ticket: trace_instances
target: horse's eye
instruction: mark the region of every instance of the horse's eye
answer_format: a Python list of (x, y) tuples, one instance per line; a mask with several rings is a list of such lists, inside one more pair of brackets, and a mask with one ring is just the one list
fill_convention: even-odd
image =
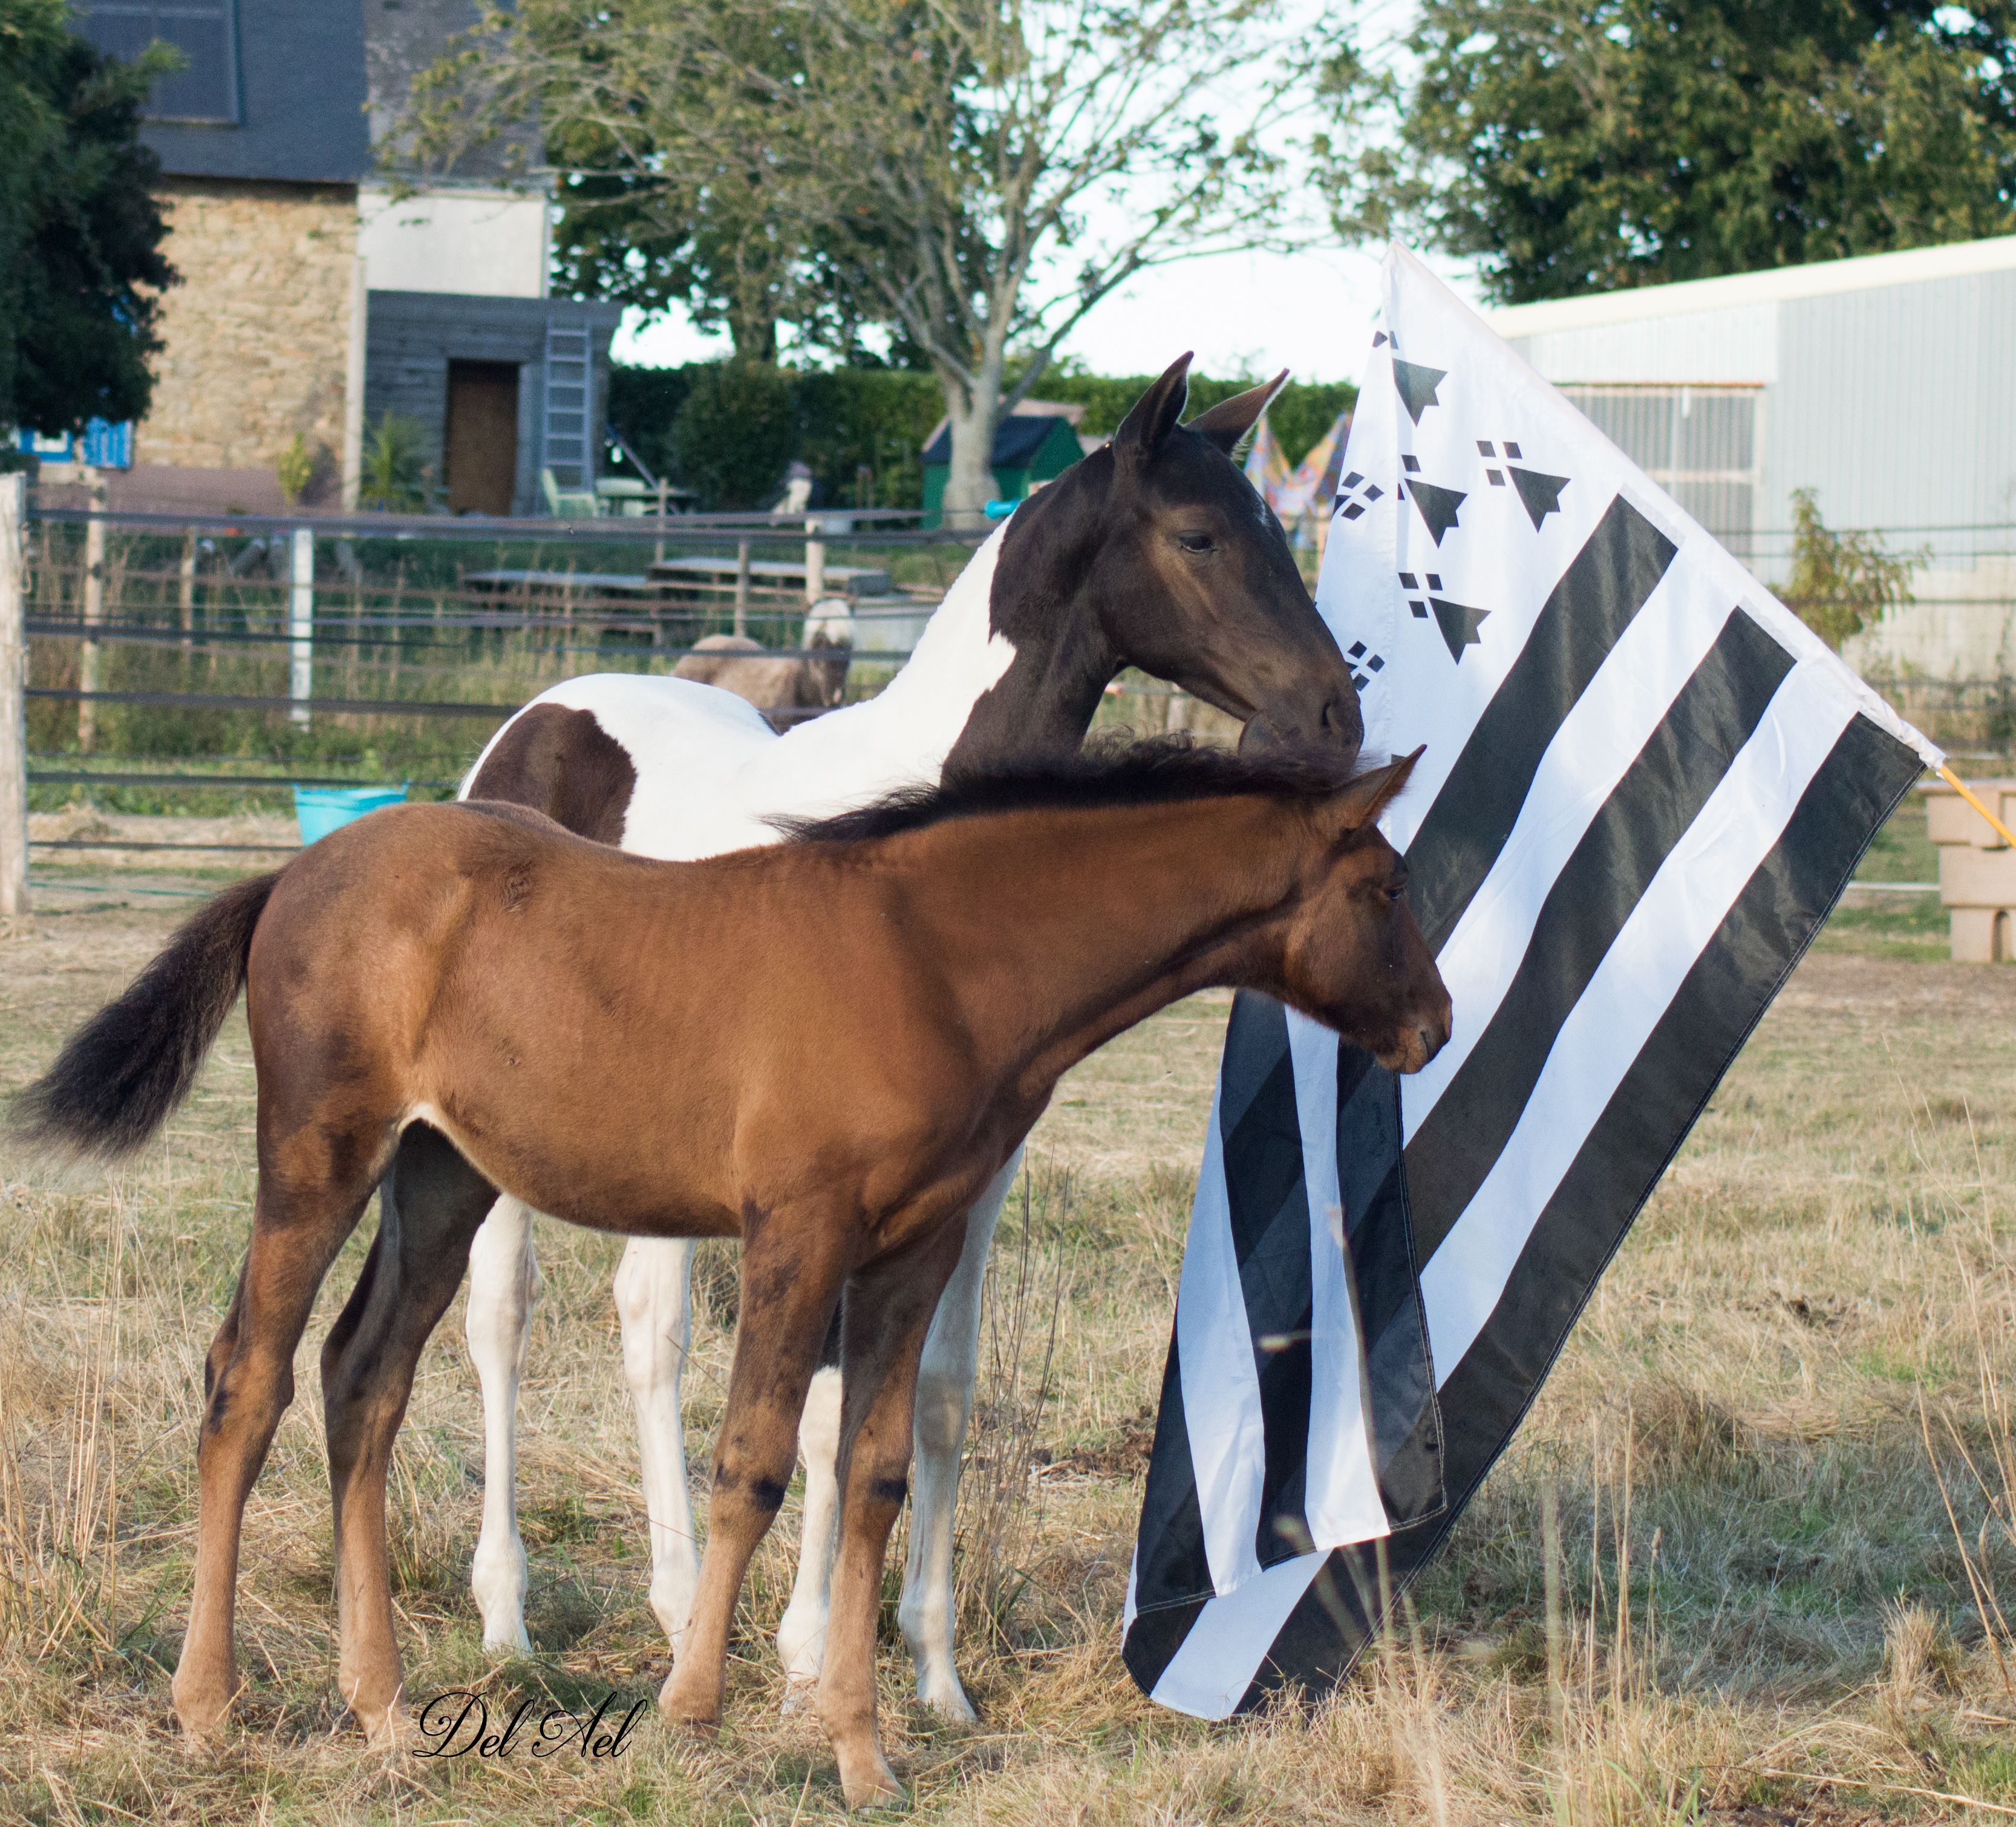
[(1390, 903), (1398, 903), (1404, 898), (1407, 885), (1406, 878), (1402, 877), (1390, 881), (1384, 890), (1384, 899)]
[(1204, 532), (1188, 532), (1177, 535), (1177, 543), (1187, 554), (1201, 555), (1215, 550), (1217, 542), (1210, 533)]

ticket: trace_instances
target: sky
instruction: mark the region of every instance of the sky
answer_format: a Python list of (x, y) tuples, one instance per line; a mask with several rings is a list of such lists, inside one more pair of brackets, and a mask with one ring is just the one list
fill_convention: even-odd
[[(1356, 380), (1369, 351), (1381, 249), (1374, 245), (1351, 250), (1330, 245), (1294, 254), (1251, 253), (1216, 255), (1153, 269), (1100, 303), (1067, 340), (1064, 348), (1093, 373), (1118, 375), (1158, 372), (1187, 348), (1196, 351), (1196, 370), (1203, 374), (1269, 376), (1285, 366), (1304, 381)], [(627, 315), (613, 351), (617, 361), (657, 366), (718, 359), (727, 353), (726, 338), (704, 337), (676, 309), (650, 320), (635, 310)], [(1428, 263), (1464, 296), (1475, 300), (1478, 290), (1461, 265), (1431, 255)]]

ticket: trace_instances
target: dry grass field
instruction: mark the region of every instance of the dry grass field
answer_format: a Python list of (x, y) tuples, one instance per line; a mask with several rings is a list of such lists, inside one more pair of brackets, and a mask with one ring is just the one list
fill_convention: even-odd
[[(2008, 1392), (2016, 1371), (2016, 971), (1941, 962), (1938, 919), (1904, 897), (1862, 897), (1838, 916), (1741, 1057), (1613, 1267), (1536, 1410), (1383, 1649), (1341, 1695), (1220, 1728), (1161, 1713), (1136, 1695), (1117, 1656), (1118, 1616), (1225, 999), (1199, 997), (1127, 1036), (1073, 1076), (1037, 1134), (1027, 1205), (1003, 1231), (964, 1521), (965, 1671), (984, 1723), (952, 1730), (915, 1710), (891, 1619), (883, 1662), (888, 1739), (921, 1819), (959, 1822), (1771, 1823), (2016, 1818), (2016, 1479)], [(430, 1761), (367, 1753), (336, 1706), (326, 1493), (312, 1354), (362, 1260), (362, 1231), (333, 1274), (304, 1352), (300, 1392), (250, 1508), (239, 1634), (247, 1685), (240, 1728), (221, 1757), (185, 1756), (167, 1705), (193, 1547), (193, 1451), (203, 1352), (230, 1289), (252, 1197), (251, 1073), (236, 1019), (169, 1136), (128, 1172), (59, 1182), (0, 1156), (0, 1812), (8, 1821), (823, 1822), (840, 1813), (831, 1761), (812, 1726), (778, 1714), (781, 1681), (768, 1639), (785, 1596), (795, 1498), (748, 1587), (724, 1734), (705, 1744), (670, 1737), (648, 1710), (621, 1758)], [(413, 1692), (478, 1687), (494, 1709), (538, 1693), (571, 1706), (650, 1694), (667, 1663), (647, 1609), (632, 1422), (609, 1292), (614, 1242), (551, 1225), (524, 1407), (524, 1522), (533, 1562), (533, 1659), (488, 1664), (466, 1584), (482, 1477), (477, 1407), (457, 1305), (425, 1359), (394, 1473), (398, 1597)], [(139, 852), (77, 869), (0, 941), (0, 1091), (38, 1071), (64, 1033), (145, 961), (186, 905)], [(687, 1400), (697, 1465), (718, 1418), (731, 1340), (732, 1259), (719, 1249), (702, 1295)], [(1926, 867), (1921, 840), (1899, 827), (1865, 867), (1899, 880)]]

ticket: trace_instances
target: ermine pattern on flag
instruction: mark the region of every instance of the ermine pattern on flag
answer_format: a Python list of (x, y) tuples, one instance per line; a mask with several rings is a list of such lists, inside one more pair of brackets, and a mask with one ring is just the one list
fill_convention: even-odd
[(1875, 831), (1937, 753), (1421, 267), (1397, 247), (1347, 459), (1366, 484), (1338, 504), (1317, 599), (1343, 649), (1382, 659), (1358, 671), (1368, 754), (1427, 748), (1383, 828), (1407, 858), (1410, 900), (1453, 996), (1455, 1032), (1427, 1069), (1399, 1080), (1313, 1022), (1250, 995), (1235, 1003), (1197, 1190), (1127, 1605), (1125, 1659), (1144, 1690), (1179, 1710), (1221, 1717), (1286, 1682), (1340, 1679), (1449, 1530), (1523, 1417), (1608, 1259), (1738, 1049), (1823, 921)]

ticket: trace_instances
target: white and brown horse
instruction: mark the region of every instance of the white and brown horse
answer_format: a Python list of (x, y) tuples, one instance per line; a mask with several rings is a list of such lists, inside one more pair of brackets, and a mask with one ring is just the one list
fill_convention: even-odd
[[(1179, 427), (1188, 357), (1174, 364), (1131, 412), (1113, 440), (1020, 506), (957, 579), (902, 671), (881, 695), (775, 737), (761, 716), (733, 697), (678, 679), (609, 675), (574, 679), (546, 692), (502, 729), (474, 768), (463, 795), (534, 806), (574, 831), (652, 857), (690, 859), (774, 840), (772, 816), (833, 813), (898, 787), (937, 781), (944, 768), (1014, 761), (1078, 746), (1111, 679), (1128, 666), (1173, 681), (1246, 723), (1249, 741), (1301, 739), (1355, 756), (1363, 727), (1348, 668), (1305, 589), (1279, 524), (1228, 458), (1279, 383), (1251, 391)], [(993, 1229), (1020, 1153), (974, 1202), (966, 1250), (926, 1345), (918, 1407), (917, 1473), (901, 1619), (923, 1700), (948, 1717), (973, 1717), (952, 1658), (954, 1501), (977, 1360), (981, 1282)], [(632, 1244), (615, 1279), (625, 1371), (638, 1412), (652, 1559), (650, 1604), (676, 1649), (698, 1570), (679, 1400), (689, 1323), (689, 1243), (652, 1239)], [(526, 1563), (515, 1520), (515, 1407), (537, 1280), (529, 1210), (507, 1197), (487, 1221), (473, 1251), (468, 1339), (484, 1395), (484, 1512), (472, 1577), (487, 1647), (524, 1651)], [(806, 1498), (799, 1576), (777, 1636), (788, 1674), (799, 1683), (816, 1676), (825, 1630), (837, 1490), (833, 1469), (841, 1402), (836, 1375), (819, 1378), (805, 1418)]]
[(407, 1730), (389, 1579), (384, 1488), (419, 1354), (462, 1279), (472, 1238), (501, 1191), (569, 1221), (640, 1237), (740, 1237), (740, 1313), (697, 1595), (660, 1706), (673, 1722), (718, 1720), (732, 1613), (750, 1556), (783, 1500), (808, 1388), (836, 1313), (841, 1341), (840, 1520), (830, 1636), (814, 1699), (851, 1806), (899, 1796), (876, 1731), (874, 1649), (886, 1541), (905, 1495), (923, 1336), (965, 1245), (967, 1213), (1016, 1151), (1065, 1071), (1107, 1040), (1184, 994), (1215, 984), (1261, 990), (1326, 1023), (1398, 1071), (1418, 1070), (1448, 1038), (1449, 997), (1404, 899), (1404, 866), (1373, 822), (1413, 761), (1348, 781), (1331, 757), (1264, 760), (1154, 744), (1005, 776), (967, 777), (801, 830), (795, 841), (696, 863), (657, 863), (578, 839), (536, 813), (487, 803), (381, 810), (211, 903), (122, 995), (74, 1035), (20, 1109), (30, 1134), (70, 1150), (117, 1153), (144, 1142), (183, 1094), (243, 983), (257, 1084), (257, 1186), (247, 1259), (207, 1359), (192, 1610), (172, 1693), (185, 1732), (200, 1740), (223, 1726), (238, 1690), (232, 1623), (243, 1508), (293, 1389), (293, 1358), (323, 1277), (382, 1182), (380, 1231), (321, 1356), (335, 1524), (341, 1694), (373, 1738)]

